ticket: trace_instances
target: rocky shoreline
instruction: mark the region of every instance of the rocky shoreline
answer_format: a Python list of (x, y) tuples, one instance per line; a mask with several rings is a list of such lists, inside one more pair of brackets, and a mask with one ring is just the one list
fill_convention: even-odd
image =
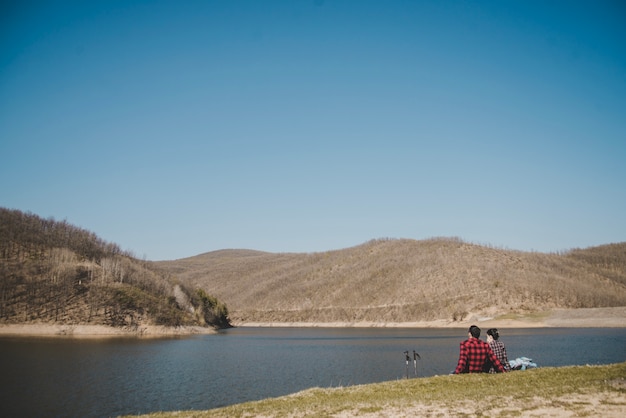
[[(543, 313), (509, 317), (503, 316), (497, 318), (474, 315), (469, 315), (467, 319), (460, 321), (441, 320), (394, 323), (360, 322), (311, 322), (235, 323), (234, 326), (259, 327), (371, 327), (390, 328), (395, 327), (418, 328), (466, 328), (475, 323), (482, 328), (511, 328), (590, 327), (626, 327), (626, 307), (609, 308), (561, 309)], [(24, 324), (0, 324), (0, 336), (52, 337), (98, 338), (121, 337), (132, 337), (151, 338), (185, 336), (200, 334), (213, 334), (217, 332), (215, 329), (195, 326), (168, 327), (151, 325), (134, 328), (117, 328), (100, 325), (25, 324)]]
[(121, 337), (133, 337), (152, 338), (180, 336), (199, 334), (212, 334), (216, 333), (215, 329), (196, 326), (185, 326), (177, 327), (155, 326), (151, 325), (134, 328), (118, 328), (101, 325), (71, 325), (49, 324), (0, 324), (0, 336), (46, 337), (100, 338)]

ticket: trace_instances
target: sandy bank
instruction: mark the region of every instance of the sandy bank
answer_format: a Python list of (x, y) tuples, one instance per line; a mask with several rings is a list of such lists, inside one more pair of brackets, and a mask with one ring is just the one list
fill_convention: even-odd
[(217, 332), (211, 328), (197, 327), (188, 327), (143, 326), (136, 329), (127, 329), (117, 328), (100, 325), (65, 325), (43, 324), (2, 324), (0, 327), (0, 336), (24, 336), (57, 337), (96, 338), (121, 337), (135, 337), (156, 338), (160, 337), (181, 336), (197, 334), (211, 334)]
[(387, 322), (383, 323), (375, 322), (273, 322), (269, 323), (251, 322), (234, 323), (235, 326), (264, 327), (378, 327), (435, 328), (466, 328), (475, 323), (482, 328), (535, 328), (558, 327), (626, 327), (626, 307), (609, 308), (561, 309), (542, 313), (523, 316), (517, 315), (494, 317), (487, 317), (470, 314), (467, 319), (460, 321), (441, 320), (408, 322)]
[[(538, 314), (502, 316), (496, 318), (470, 314), (466, 320), (460, 321), (439, 320), (429, 321), (401, 322), (276, 322), (268, 323), (248, 322), (234, 323), (235, 326), (260, 327), (352, 327), (391, 328), (395, 327), (418, 328), (467, 328), (474, 323), (484, 329), (493, 327), (500, 328), (593, 327), (626, 327), (626, 307), (609, 308), (563, 309)], [(0, 324), (0, 335), (15, 336), (65, 337), (88, 338), (127, 337), (139, 337), (152, 338), (216, 333), (215, 329), (200, 327), (181, 327), (143, 326), (136, 329), (125, 329), (96, 325), (15, 324)]]

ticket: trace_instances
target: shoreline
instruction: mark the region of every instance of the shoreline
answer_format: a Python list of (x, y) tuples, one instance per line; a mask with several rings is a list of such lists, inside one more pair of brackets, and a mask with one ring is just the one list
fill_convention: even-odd
[(561, 327), (582, 328), (626, 328), (626, 307), (606, 308), (556, 309), (552, 311), (525, 315), (490, 317), (471, 315), (468, 319), (460, 321), (441, 320), (405, 322), (375, 322), (371, 321), (351, 322), (235, 322), (232, 324), (237, 327), (286, 327), (373, 328), (467, 328), (473, 324), (485, 329), (492, 328), (557, 328)]
[(0, 337), (41, 337), (64, 338), (91, 338), (95, 339), (104, 338), (159, 338), (218, 333), (212, 328), (207, 328), (195, 326), (168, 327), (164, 326), (148, 325), (132, 329), (117, 328), (103, 325), (88, 325), (74, 324), (70, 325), (60, 324), (0, 324)]
[[(524, 315), (508, 315), (497, 317), (484, 317), (473, 315), (462, 321), (439, 320), (406, 322), (271, 322), (233, 322), (234, 327), (307, 327), (332, 328), (466, 328), (474, 324), (484, 329), (493, 328), (557, 328), (561, 327), (582, 328), (626, 328), (626, 307), (606, 308), (559, 309), (547, 312)], [(0, 324), (0, 337), (48, 337), (71, 338), (113, 338), (117, 337), (138, 338), (160, 338), (177, 337), (218, 333), (216, 329), (193, 326), (169, 327), (164, 326), (148, 325), (132, 329), (117, 328), (101, 325), (32, 324)]]

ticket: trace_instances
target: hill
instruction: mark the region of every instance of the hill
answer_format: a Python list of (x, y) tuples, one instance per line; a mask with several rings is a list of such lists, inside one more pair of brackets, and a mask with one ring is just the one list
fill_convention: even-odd
[(173, 281), (171, 276), (152, 263), (137, 259), (114, 244), (105, 242), (89, 231), (52, 219), (43, 219), (34, 214), (0, 208), (0, 324), (101, 325), (139, 332), (147, 326), (158, 325), (170, 327), (195, 326), (220, 328), (230, 326), (226, 306), (205, 292)]
[(356, 247), (320, 253), (300, 254), (290, 253), (276, 254), (245, 250), (221, 250), (179, 260), (156, 263), (183, 283), (204, 289), (227, 303), (234, 323), (267, 322), (312, 322), (319, 323), (342, 322), (373, 322), (378, 323), (444, 320), (457, 321), (473, 317), (494, 317), (509, 314), (525, 314), (555, 309), (590, 308), (626, 306), (626, 243), (613, 244), (555, 254), (515, 251), (470, 244), (454, 238), (439, 238), (420, 241), (386, 239), (371, 241)]

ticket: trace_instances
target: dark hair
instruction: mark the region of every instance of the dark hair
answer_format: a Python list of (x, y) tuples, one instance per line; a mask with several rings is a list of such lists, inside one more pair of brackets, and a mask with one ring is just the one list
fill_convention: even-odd
[(475, 325), (471, 325), (469, 329), (469, 333), (475, 338), (479, 338), (480, 336), (481, 331), (479, 327)]
[(497, 329), (493, 328), (487, 331), (487, 335), (488, 335), (492, 336), (494, 340), (498, 340), (499, 338), (499, 333)]

